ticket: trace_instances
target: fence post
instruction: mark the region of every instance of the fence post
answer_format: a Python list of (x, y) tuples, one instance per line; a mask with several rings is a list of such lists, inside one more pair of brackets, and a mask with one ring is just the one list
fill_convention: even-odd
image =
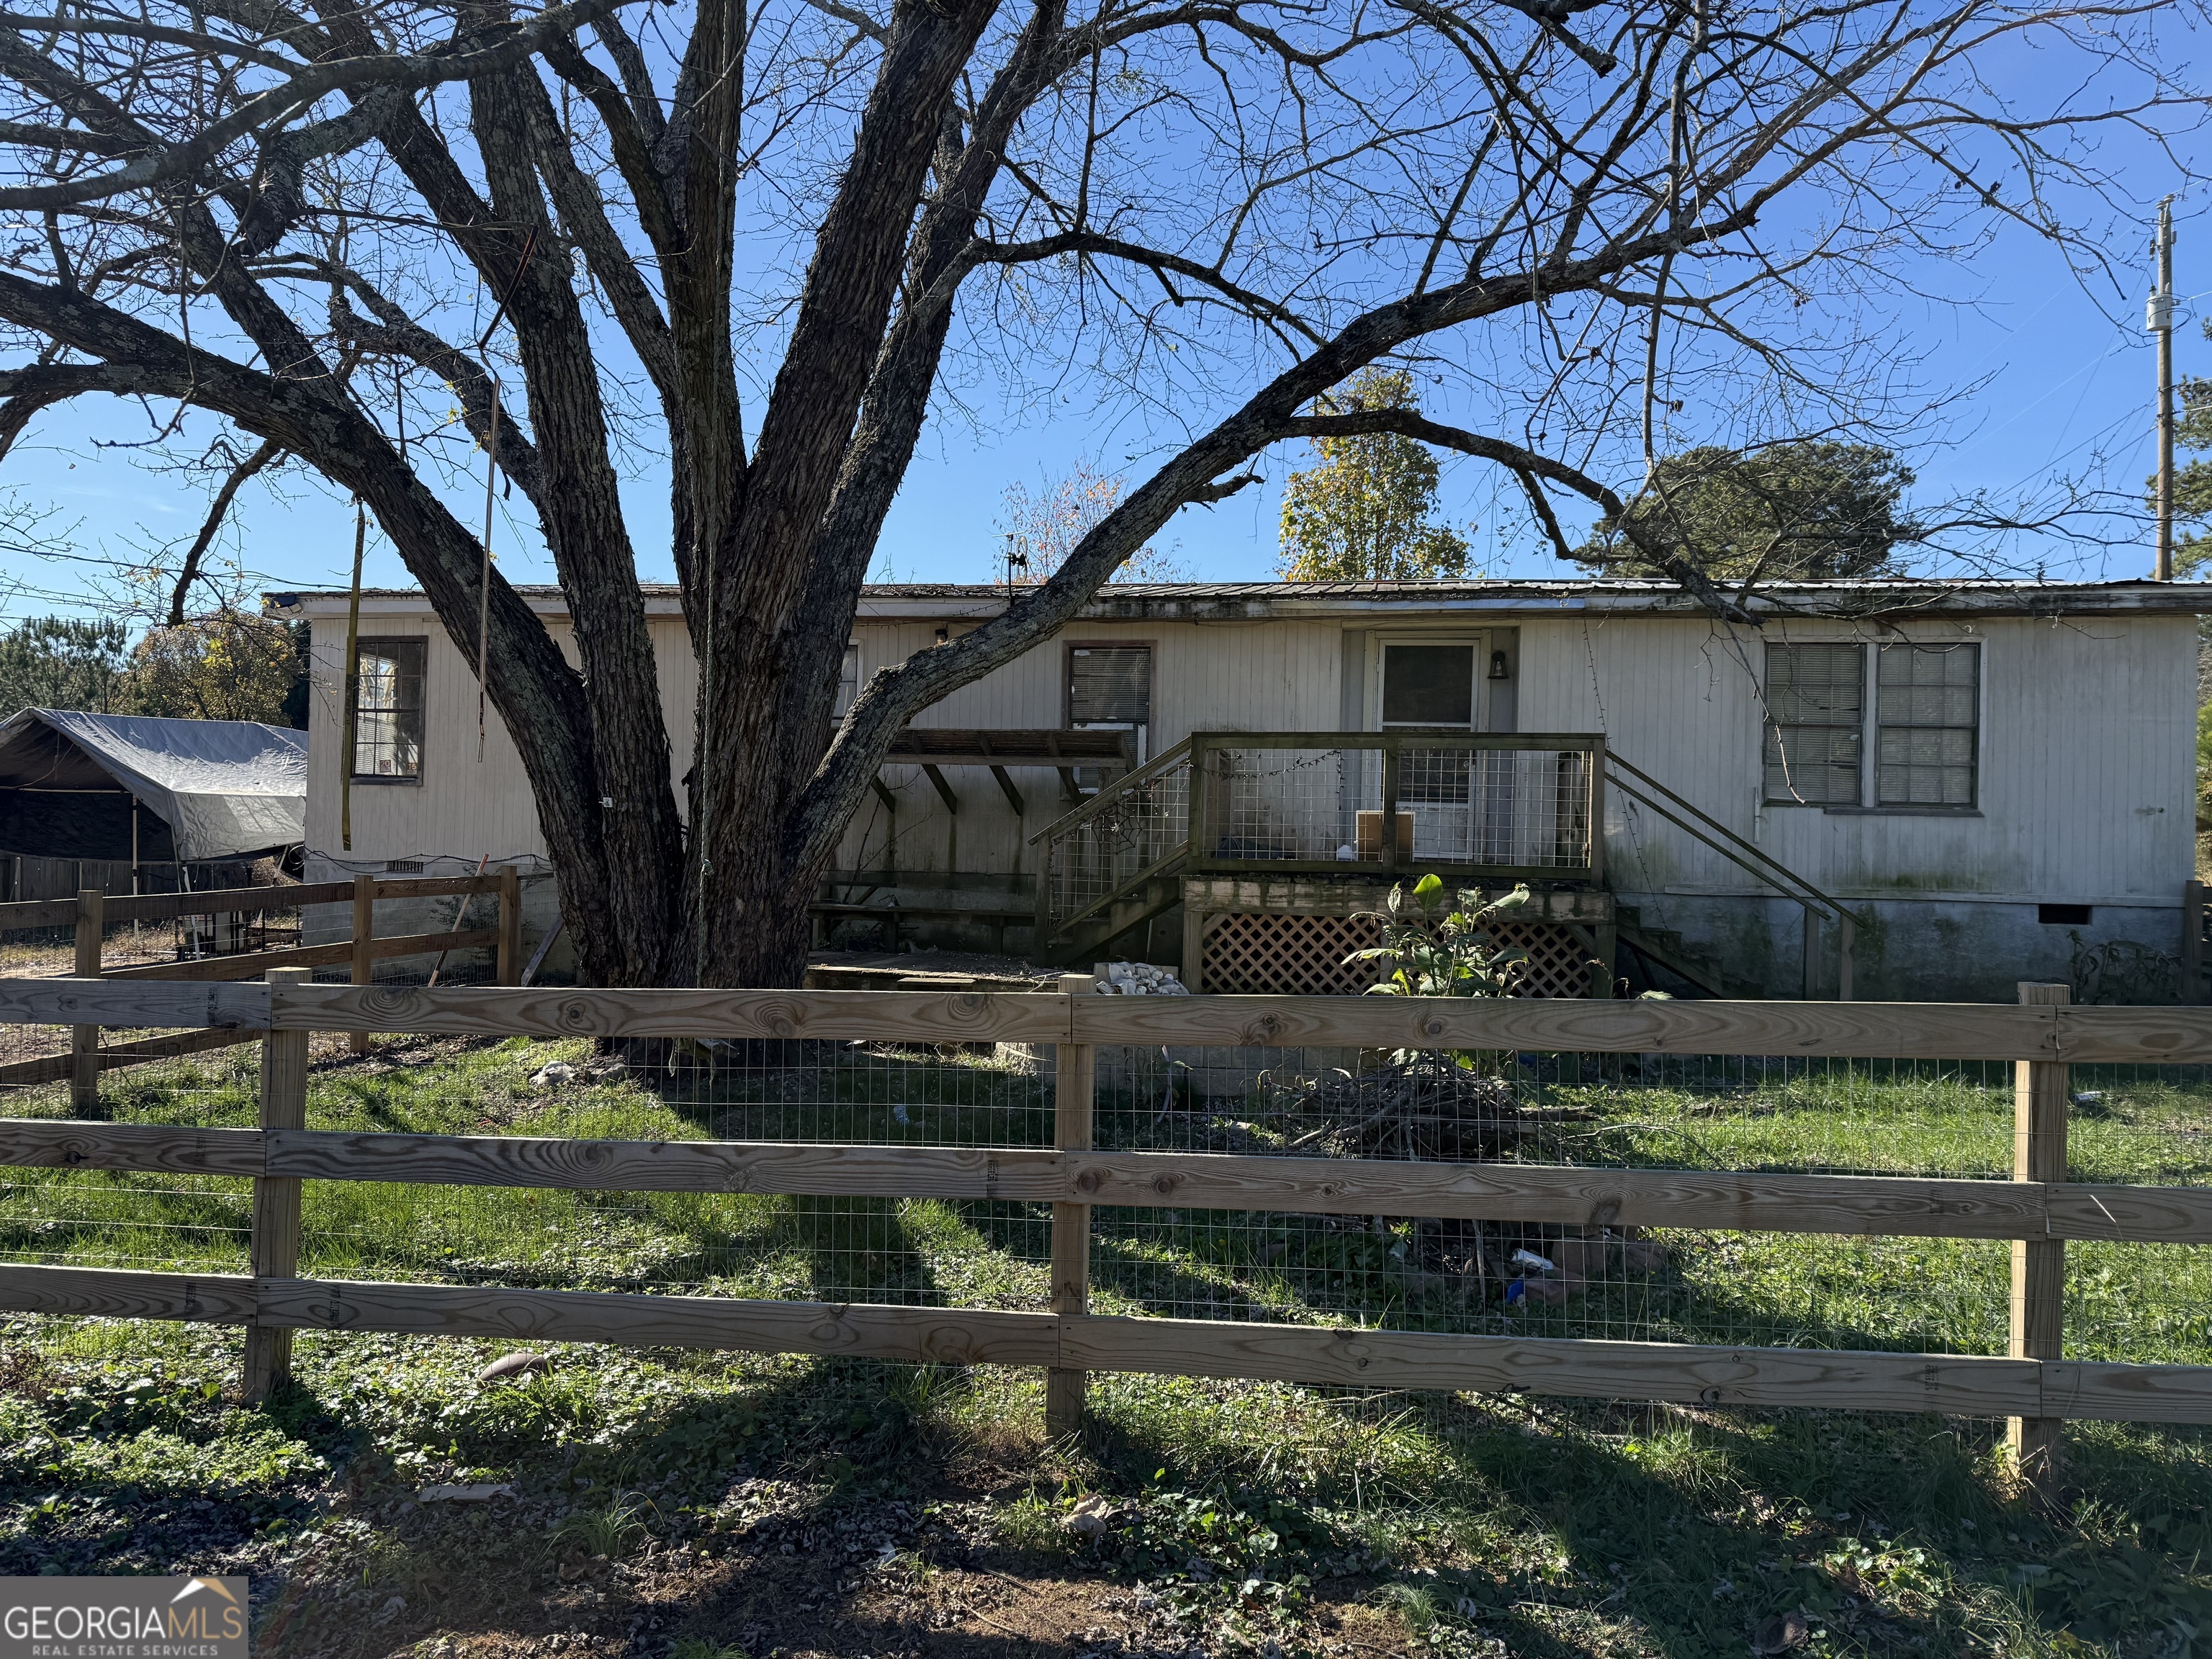
[[(1090, 1150), (1093, 1139), (1095, 1048), (1088, 1043), (1068, 1042), (1057, 1045), (1055, 1065), (1054, 1147), (1063, 1152)], [(1088, 1309), (1090, 1227), (1091, 1206), (1055, 1202), (1053, 1206), (1051, 1311), (1062, 1316), (1083, 1315)], [(1055, 1439), (1073, 1436), (1081, 1431), (1085, 1407), (1085, 1372), (1051, 1367), (1047, 1372), (1046, 1409), (1048, 1433)], [(1058, 981), (1063, 994), (1090, 994), (1095, 987), (1093, 975), (1066, 975)]]
[[(252, 1178), (250, 1269), (256, 1281), (296, 1278), (301, 1234), (301, 1179), (264, 1176)], [(305, 1128), (309, 1035), (307, 1031), (271, 1030), (263, 1038), (259, 1123), (263, 1130)], [(247, 1326), (241, 1394), (246, 1403), (261, 1402), (289, 1377), (293, 1336), (291, 1329), (253, 1325)], [(264, 977), (272, 988), (272, 1006), (280, 1002), (283, 989), (307, 983), (313, 976), (307, 968), (270, 969)]]
[(2206, 1001), (2203, 951), (2204, 884), (2193, 878), (2184, 883), (2182, 909), (2182, 933), (2180, 956), (2183, 977), (2181, 1001), (2185, 1005), (2201, 1005)]
[[(71, 1113), (79, 1119), (100, 1116), (100, 1027), (94, 1024), (71, 1028)], [(99, 889), (81, 888), (78, 892), (75, 927), (75, 976), (98, 979), (101, 974), (101, 952), (104, 921), (104, 896)]]
[[(353, 879), (350, 973), (350, 982), (356, 987), (373, 983), (374, 961), (370, 952), (374, 937), (374, 878), (367, 873), (356, 873)], [(358, 1030), (350, 1036), (351, 1050), (356, 1054), (368, 1053), (370, 1048), (370, 1032)]]
[[(2065, 1246), (2063, 1239), (2015, 1239), (2012, 1244), (2008, 1353), (2014, 1358), (2056, 1362), (2063, 1358)], [(2015, 1062), (2014, 1179), (2052, 1184), (2068, 1179), (2067, 1123), (2069, 1067), (2062, 1062)], [(2062, 1419), (2014, 1418), (2008, 1421), (2008, 1443), (2018, 1475), (2040, 1500), (2049, 1501), (2057, 1495), (2063, 1462)], [(2063, 1006), (2071, 1001), (2067, 984), (2020, 982), (2017, 992), (2021, 1005)]]
[(520, 969), (520, 916), (519, 872), (510, 864), (498, 870), (498, 935), (495, 981), (501, 986), (517, 985)]

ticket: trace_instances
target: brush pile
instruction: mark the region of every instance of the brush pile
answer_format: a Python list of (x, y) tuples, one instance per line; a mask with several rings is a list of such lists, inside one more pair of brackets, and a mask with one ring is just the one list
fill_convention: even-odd
[[(1335, 1157), (1450, 1162), (1570, 1163), (1565, 1126), (1595, 1121), (1595, 1113), (1575, 1108), (1547, 1109), (1522, 1101), (1512, 1083), (1460, 1065), (1449, 1053), (1407, 1053), (1357, 1073), (1340, 1069), (1316, 1077), (1275, 1076), (1267, 1080), (1271, 1109), (1306, 1127), (1294, 1132), (1285, 1150)], [(1616, 1274), (1638, 1278), (1659, 1270), (1666, 1257), (1662, 1248), (1601, 1227), (1451, 1218), (1411, 1220), (1404, 1267), (1419, 1292), (1441, 1288), (1462, 1306), (1497, 1303), (1510, 1312), (1525, 1306), (1557, 1305)], [(1395, 1231), (1381, 1218), (1346, 1216), (1337, 1225)]]
[(1512, 1083), (1462, 1066), (1447, 1053), (1419, 1053), (1355, 1073), (1338, 1068), (1315, 1078), (1270, 1078), (1271, 1109), (1314, 1126), (1294, 1136), (1286, 1150), (1324, 1152), (1333, 1157), (1457, 1161), (1557, 1161), (1560, 1156), (1559, 1125), (1590, 1120), (1588, 1111), (1534, 1108), (1522, 1103)]

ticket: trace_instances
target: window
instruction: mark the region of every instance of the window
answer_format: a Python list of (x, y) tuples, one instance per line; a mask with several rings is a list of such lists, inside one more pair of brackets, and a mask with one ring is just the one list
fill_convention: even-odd
[(857, 642), (849, 642), (844, 651), (835, 709), (836, 716), (842, 718), (857, 698), (860, 674), (860, 647)]
[[(1070, 646), (1067, 657), (1067, 725), (1073, 729), (1128, 730), (1133, 732), (1134, 761), (1140, 765), (1148, 758), (1148, 734), (1151, 708), (1152, 650), (1149, 645), (1133, 646)], [(1078, 787), (1088, 792), (1099, 787), (1103, 778), (1099, 768), (1077, 768)]]
[(1881, 806), (1972, 808), (1977, 801), (1978, 644), (1900, 644), (1882, 646), (1878, 651), (1876, 800)]
[(414, 639), (359, 640), (354, 674), (354, 738), (353, 775), (356, 779), (405, 781), (420, 781), (423, 732), (423, 687), (426, 640)]
[(1140, 727), (1150, 724), (1151, 650), (1147, 646), (1130, 647), (1071, 647), (1069, 653), (1069, 722), (1071, 726)]
[(1766, 715), (1764, 799), (1771, 805), (1859, 805), (1864, 719), (1864, 647), (1856, 644), (1769, 644), (1766, 648)]
[(2046, 902), (2039, 904), (2038, 921), (2041, 925), (2075, 926), (2087, 926), (2092, 923), (2093, 907), (2087, 905)]
[(1387, 729), (1395, 726), (1454, 726), (1472, 730), (1474, 719), (1474, 647), (1470, 645), (1437, 644), (1389, 644), (1384, 650), (1381, 724)]

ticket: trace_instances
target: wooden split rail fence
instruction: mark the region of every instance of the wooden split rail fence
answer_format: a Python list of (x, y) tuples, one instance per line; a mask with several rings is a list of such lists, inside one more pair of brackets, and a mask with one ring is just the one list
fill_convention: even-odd
[[(585, 1340), (1042, 1366), (1054, 1431), (1079, 1423), (1086, 1372), (1139, 1371), (1344, 1385), (2008, 1417), (2024, 1473), (2051, 1481), (2063, 1419), (2212, 1423), (2212, 1366), (2066, 1361), (2061, 1345), (2067, 1241), (2212, 1243), (2212, 1189), (2069, 1182), (2064, 1147), (2069, 1063), (2212, 1063), (2212, 1010), (2065, 1006), (2065, 987), (2023, 986), (2023, 1006), (1486, 1000), (1232, 996), (1136, 999), (1085, 995), (1079, 979), (1052, 993), (600, 991), (319, 987), (292, 969), (262, 984), (0, 981), (0, 1022), (183, 1026), (265, 1034), (260, 1128), (218, 1129), (44, 1120), (0, 1120), (0, 1164), (252, 1176), (252, 1273), (233, 1276), (0, 1264), (0, 1308), (46, 1314), (228, 1322), (247, 1326), (246, 1394), (262, 1396), (284, 1376), (295, 1329), (381, 1330), (516, 1340)], [(1092, 1315), (1088, 1309), (1089, 1210), (1098, 1204), (2013, 1241), (2011, 1352), (2004, 1357), (1516, 1337)], [(1162, 1044), (2008, 1060), (2016, 1066), (2014, 1181), (1104, 1151), (1091, 1145), (1095, 1048)], [(306, 1279), (298, 1275), (301, 1182), (307, 1179), (570, 1188), (1019, 1200), (1054, 1206), (1050, 1310), (1036, 1312)], [(469, 1035), (1056, 1044), (1056, 1132), (1050, 1149), (600, 1140), (314, 1131), (305, 1127), (309, 1032), (362, 1030)]]
[[(376, 961), (487, 947), (495, 951), (497, 983), (513, 986), (520, 962), (520, 877), (512, 866), (471, 878), (390, 878), (360, 874), (347, 881), (114, 896), (85, 888), (74, 899), (0, 903), (0, 932), (66, 927), (74, 930), (74, 977), (113, 980), (234, 981), (258, 979), (270, 969), (349, 965), (354, 985), (372, 984)], [(102, 963), (106, 929), (113, 924), (285, 910), (349, 901), (353, 908), (350, 937), (329, 944), (112, 966)], [(97, 1025), (76, 1025), (70, 1053), (0, 1064), (0, 1087), (21, 1087), (69, 1079), (79, 1115), (97, 1112), (97, 1078), (104, 1071), (261, 1040), (263, 1031), (213, 1027), (100, 1047)], [(381, 900), (457, 897), (456, 922), (476, 895), (495, 896), (497, 912), (494, 926), (379, 939), (374, 933), (374, 905)], [(354, 1034), (356, 1050), (367, 1044), (367, 1032)]]

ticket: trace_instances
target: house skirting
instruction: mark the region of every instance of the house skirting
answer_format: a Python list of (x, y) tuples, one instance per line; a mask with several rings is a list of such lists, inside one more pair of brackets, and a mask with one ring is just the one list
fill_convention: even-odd
[[(2045, 921), (2045, 900), (1996, 896), (1966, 899), (1838, 897), (1860, 919), (1854, 944), (1854, 998), (1862, 1000), (2014, 1002), (2021, 981), (2069, 983), (2077, 1000), (2169, 1005), (2181, 1000), (2182, 920), (2178, 879), (2172, 900), (2145, 896), (2128, 902), (2090, 904), (2088, 921)], [(1642, 925), (1674, 930), (1711, 960), (1726, 963), (1731, 977), (1781, 999), (1804, 995), (1804, 913), (1795, 902), (1771, 896), (1623, 891), (1620, 902), (1638, 910)], [(1835, 928), (1831, 921), (1821, 928), (1812, 996), (1834, 997)]]
[[(1222, 994), (1357, 994), (1382, 977), (1380, 964), (1346, 959), (1380, 943), (1391, 884), (1367, 879), (1237, 875), (1190, 877), (1183, 882), (1183, 978), (1192, 989)], [(1534, 892), (1529, 902), (1493, 930), (1499, 945), (1528, 951), (1517, 995), (1582, 998), (1608, 995), (1613, 977), (1613, 912), (1612, 896), (1601, 889), (1561, 888)]]

